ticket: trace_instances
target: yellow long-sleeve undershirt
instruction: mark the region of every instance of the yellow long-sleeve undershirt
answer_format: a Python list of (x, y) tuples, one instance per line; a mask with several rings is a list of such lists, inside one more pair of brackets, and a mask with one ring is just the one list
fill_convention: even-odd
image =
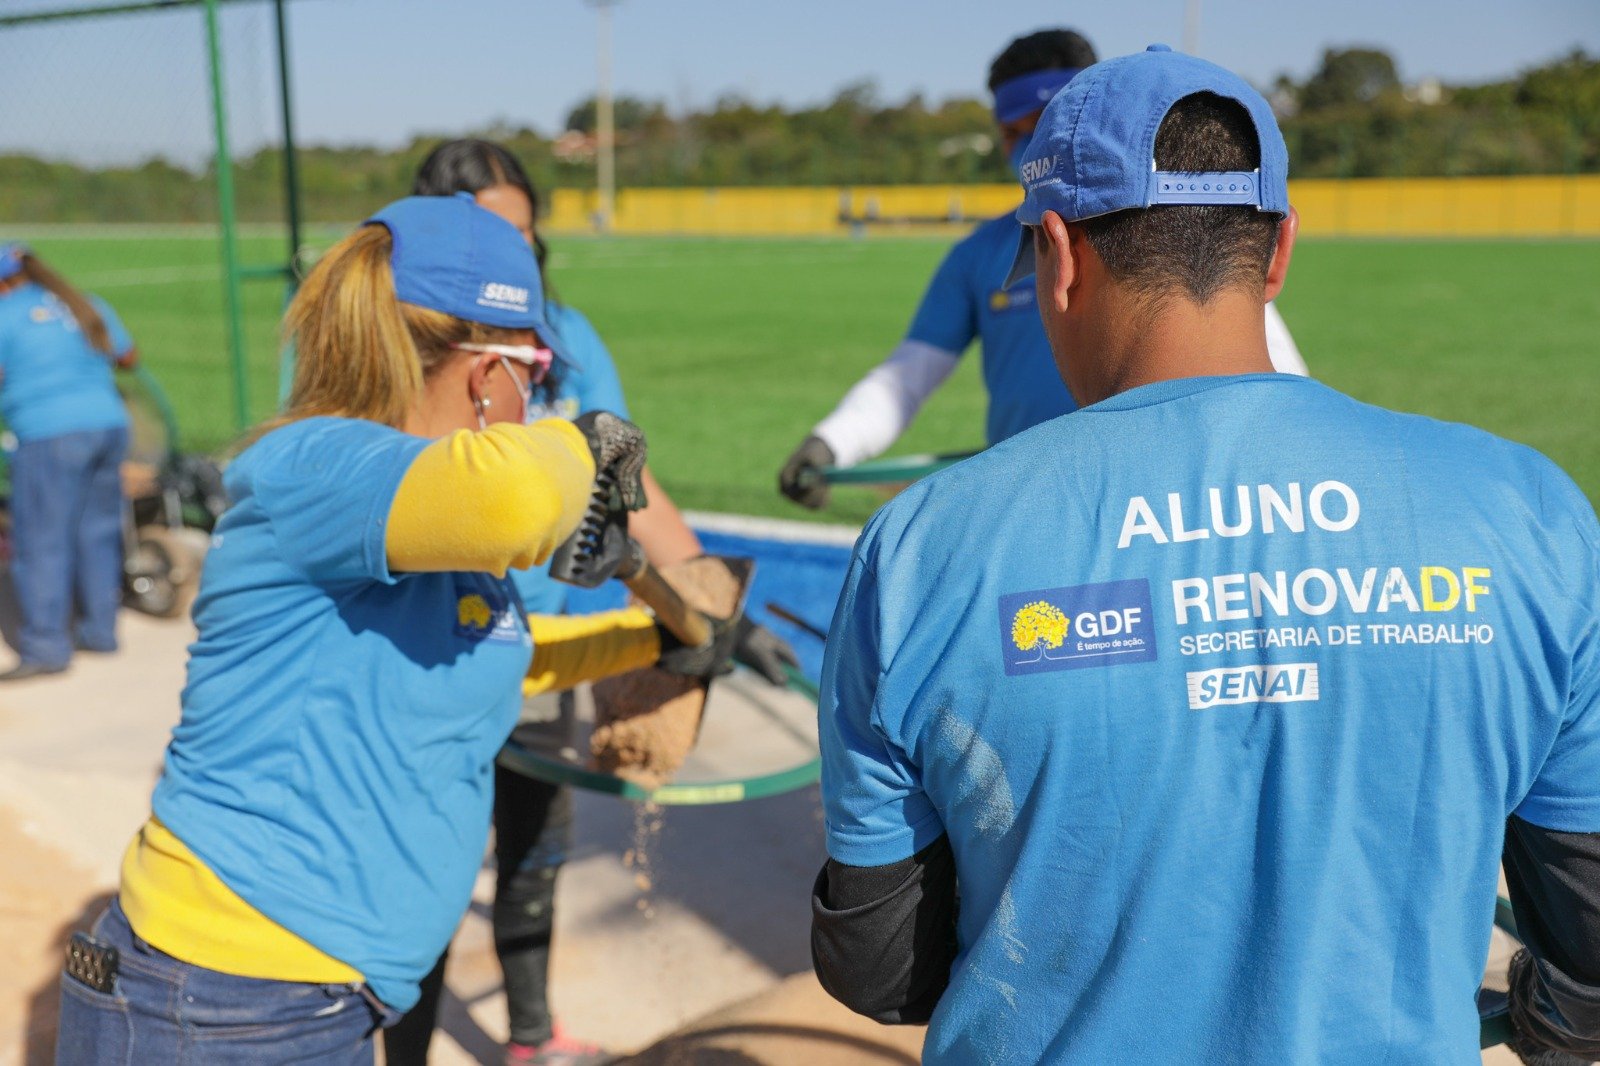
[(570, 421), (548, 418), (530, 426), (500, 423), (477, 433), (463, 430), (433, 442), (416, 456), (400, 484), (390, 508), (385, 541), (390, 570), (398, 572), (475, 571), (503, 576), (508, 569), (529, 567), (544, 562), (577, 525), (587, 507), (595, 466), (582, 433)]

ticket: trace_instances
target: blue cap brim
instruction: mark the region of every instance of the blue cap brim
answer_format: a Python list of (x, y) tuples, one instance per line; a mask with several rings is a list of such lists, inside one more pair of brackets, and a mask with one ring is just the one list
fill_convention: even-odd
[(1023, 225), (1019, 239), (1018, 247), (1009, 271), (1005, 279), (1003, 287), (1008, 289), (1036, 273), (1036, 260), (1031, 229)]

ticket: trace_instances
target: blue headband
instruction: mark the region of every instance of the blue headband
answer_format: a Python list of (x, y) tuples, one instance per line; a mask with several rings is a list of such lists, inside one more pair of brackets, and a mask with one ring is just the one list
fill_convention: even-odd
[(1080, 72), (1079, 68), (1045, 70), (1023, 75), (1005, 82), (995, 88), (993, 112), (998, 122), (1009, 123), (1044, 108), (1054, 96)]

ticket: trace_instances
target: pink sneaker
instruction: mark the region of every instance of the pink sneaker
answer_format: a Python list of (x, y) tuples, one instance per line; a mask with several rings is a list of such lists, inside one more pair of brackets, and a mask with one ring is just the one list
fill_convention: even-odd
[(529, 1045), (512, 1042), (507, 1045), (504, 1062), (508, 1066), (597, 1066), (610, 1060), (611, 1056), (599, 1046), (568, 1036), (558, 1025), (553, 1027), (553, 1037), (539, 1045)]

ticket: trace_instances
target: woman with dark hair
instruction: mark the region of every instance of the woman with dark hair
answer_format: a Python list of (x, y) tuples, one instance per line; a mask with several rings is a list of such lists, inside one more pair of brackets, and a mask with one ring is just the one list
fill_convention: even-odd
[[(498, 874), (493, 918), (495, 946), (503, 970), (510, 1017), (507, 1063), (572, 1066), (604, 1060), (600, 1049), (558, 1031), (546, 998), (556, 876), (570, 846), (572, 810), (570, 790), (496, 767), (494, 817)], [(421, 165), (412, 189), (414, 195), (447, 196), (468, 192), (480, 206), (512, 223), (533, 246), (547, 292), (547, 321), (563, 342), (564, 361), (552, 369), (553, 385), (537, 415), (570, 419), (602, 409), (628, 418), (620, 381), (609, 351), (585, 316), (571, 306), (549, 298), (548, 249), (535, 226), (541, 199), (523, 167), (504, 146), (486, 140), (462, 139), (439, 145)], [(657, 568), (703, 554), (700, 542), (647, 467), (643, 478), (649, 505), (630, 517), (629, 530)], [(423, 984), (423, 998), (384, 1038), (389, 1066), (425, 1063), (443, 985), (444, 957)], [(542, 751), (566, 746), (564, 724), (572, 721), (571, 691), (528, 698), (516, 734), (518, 741)], [(785, 681), (785, 666), (797, 663), (791, 648), (769, 631), (745, 619), (733, 657), (777, 685)], [(512, 572), (528, 612), (553, 614), (565, 609), (567, 589), (539, 568)]]
[[(19, 443), (11, 458), (12, 575), (22, 614), (17, 666), (0, 675), (7, 682), (65, 671), (75, 649), (105, 653), (116, 650), (116, 617), (120, 599), (122, 560), (122, 491), (119, 468), (128, 442), (128, 415), (113, 383), (112, 366), (130, 367), (137, 357), (134, 344), (111, 308), (98, 298), (82, 294), (23, 245), (0, 244), (0, 413)], [(76, 631), (71, 623), (76, 604)]]

